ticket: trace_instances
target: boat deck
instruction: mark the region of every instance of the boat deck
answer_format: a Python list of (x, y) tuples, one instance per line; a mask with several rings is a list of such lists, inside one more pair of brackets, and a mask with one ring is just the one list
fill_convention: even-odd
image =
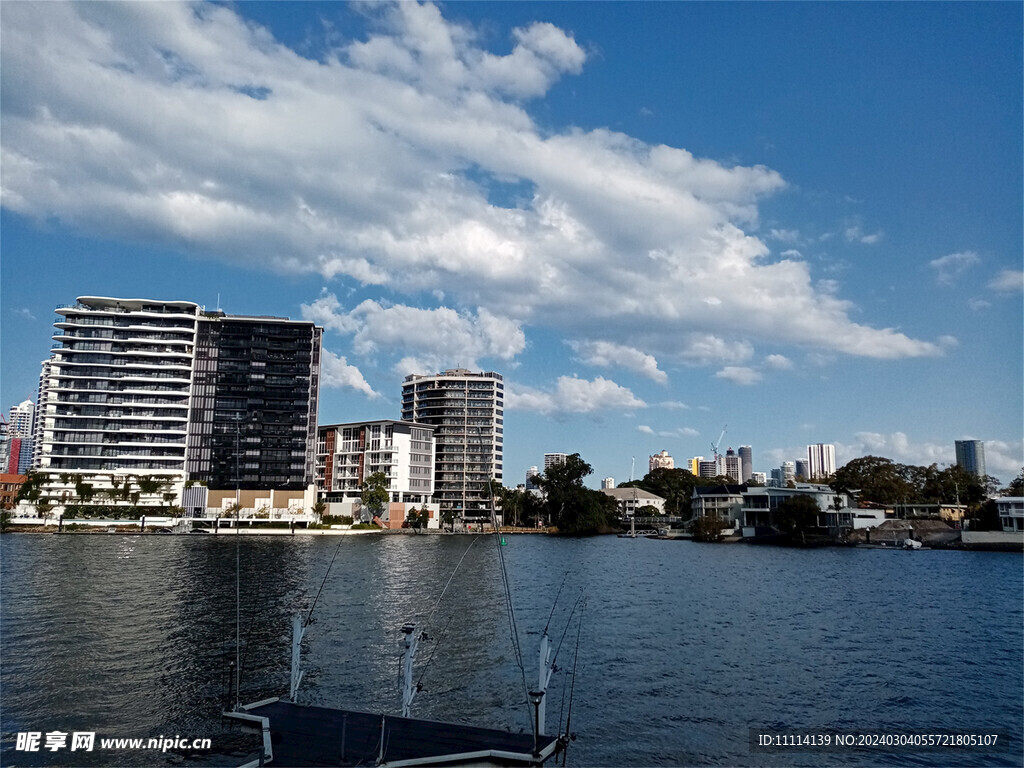
[(515, 734), (501, 730), (304, 705), (272, 699), (245, 706), (240, 713), (225, 713), (227, 717), (242, 720), (251, 728), (269, 731), (269, 746), (265, 735), (265, 764), (287, 766), (349, 766), (360, 765), (405, 766), (429, 764), (434, 766), (461, 765), (540, 765), (559, 749), (556, 736), (541, 736), (538, 741), (538, 755), (534, 756), (534, 734)]

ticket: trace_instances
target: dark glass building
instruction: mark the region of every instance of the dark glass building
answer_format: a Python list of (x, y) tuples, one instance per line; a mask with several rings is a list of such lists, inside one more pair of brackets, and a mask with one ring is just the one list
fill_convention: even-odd
[(322, 329), (309, 322), (270, 317), (231, 316), (220, 312), (202, 313), (197, 322), (192, 400), (190, 410), (186, 469), (190, 480), (205, 483), (210, 489), (303, 489), (314, 483), (314, 461)]

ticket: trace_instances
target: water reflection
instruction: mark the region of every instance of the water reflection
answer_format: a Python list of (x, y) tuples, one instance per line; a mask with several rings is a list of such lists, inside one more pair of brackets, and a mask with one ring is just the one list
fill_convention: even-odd
[[(1009, 754), (943, 756), (943, 763), (1020, 765), (1020, 713), (1024, 704), (1024, 643), (1020, 557), (996, 553), (779, 550), (609, 539), (573, 541), (509, 536), (505, 552), (528, 683), (536, 680), (536, 641), (548, 618), (557, 643), (581, 587), (587, 594), (572, 722), (580, 735), (569, 756), (575, 765), (818, 764), (822, 756), (750, 755), (748, 727), (1010, 728), (1016, 740)], [(58, 754), (13, 752), (16, 731), (92, 730), (105, 737), (212, 736), (217, 754), (164, 754), (144, 763), (226, 765), (240, 764), (252, 741), (223, 727), (219, 716), (239, 633), (243, 701), (283, 694), (287, 688), (291, 616), (306, 614), (324, 584), (304, 644), (303, 702), (396, 713), (400, 707), (398, 675), (402, 623), (415, 619), (431, 635), (418, 656), (424, 688), (413, 707), (416, 716), (530, 730), (529, 714), (523, 703), (523, 677), (510, 640), (496, 540), (465, 537), (241, 537), (219, 536), (5, 536), (0, 542), (3, 707), (0, 711), (4, 765), (138, 765), (137, 753)], [(550, 723), (561, 719), (576, 628), (563, 643), (548, 709)], [(870, 765), (879, 762), (867, 754), (831, 753), (829, 763)], [(896, 755), (886, 763), (921, 764), (921, 755)], [(463, 564), (439, 604), (438, 599), (462, 555)]]

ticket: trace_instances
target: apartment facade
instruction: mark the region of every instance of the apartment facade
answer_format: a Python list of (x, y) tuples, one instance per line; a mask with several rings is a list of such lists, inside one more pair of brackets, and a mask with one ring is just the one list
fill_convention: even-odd
[(434, 496), (443, 516), (451, 515), (455, 522), (479, 523), (491, 519), (491, 501), (488, 485), (491, 480), (503, 480), (503, 413), (504, 393), (503, 376), (494, 372), (474, 372), (464, 369), (450, 369), (434, 375), (410, 375), (405, 378), (402, 389), (402, 421), (434, 426), (435, 448)]
[[(81, 296), (75, 304), (58, 307), (50, 359), (43, 364), (36, 432), (39, 442), (33, 464), (48, 478), (43, 494), (55, 504), (95, 503), (142, 506), (169, 505), (179, 499), (185, 480), (197, 480), (215, 487), (235, 483), (236, 467), (243, 483), (312, 485), (320, 330), (311, 323), (293, 323), (281, 318), (249, 318), (202, 312), (195, 302)], [(276, 371), (273, 384), (255, 372), (261, 352), (255, 326), (301, 326), (305, 341), (285, 351), (291, 357), (287, 371)], [(229, 327), (246, 326), (243, 344), (222, 343)], [(279, 423), (290, 439), (283, 449), (276, 441)], [(301, 446), (301, 460), (291, 455)], [(252, 364), (242, 362), (244, 355), (253, 358)], [(86, 486), (92, 498), (82, 498)]]
[(408, 510), (427, 508), (430, 515), (427, 527), (437, 527), (439, 508), (432, 501), (434, 489), (434, 426), (388, 419), (319, 426), (318, 431), (316, 457), (316, 483), (321, 499), (329, 505), (330, 513), (360, 517), (362, 512), (360, 501), (364, 482), (376, 472), (386, 476), (389, 504), (384, 522), (403, 522)]
[(675, 469), (675, 463), (673, 457), (669, 454), (667, 450), (663, 450), (658, 453), (649, 457), (649, 473), (659, 468), (670, 469)]
[(191, 406), (189, 411), (187, 472), (190, 480), (205, 483), (211, 490), (224, 488), (300, 490), (313, 483), (322, 330), (311, 323), (272, 317), (229, 316), (221, 312), (202, 313), (197, 326)]
[(836, 469), (835, 454), (835, 446), (831, 444), (814, 444), (807, 447), (808, 472), (807, 479), (819, 479), (828, 478), (835, 474)]

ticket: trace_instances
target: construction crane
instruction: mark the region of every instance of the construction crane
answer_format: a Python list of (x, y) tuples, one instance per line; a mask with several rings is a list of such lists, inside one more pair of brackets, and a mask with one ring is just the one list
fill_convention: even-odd
[(711, 444), (714, 460), (717, 461), (719, 456), (719, 447), (726, 432), (728, 424), (726, 424), (723, 429), (717, 441)]

